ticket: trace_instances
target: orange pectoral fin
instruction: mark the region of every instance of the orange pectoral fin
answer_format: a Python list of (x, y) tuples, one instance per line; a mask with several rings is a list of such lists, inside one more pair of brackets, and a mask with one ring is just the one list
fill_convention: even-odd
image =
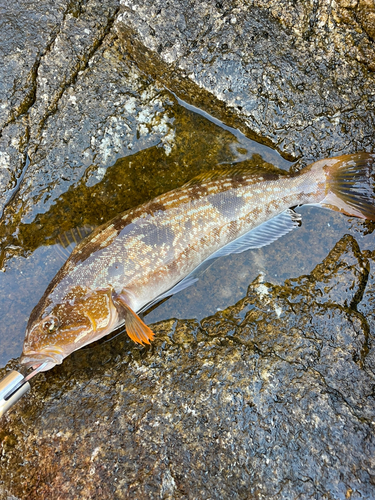
[(124, 313), (125, 323), (126, 330), (128, 335), (134, 342), (142, 344), (149, 344), (154, 338), (154, 334), (152, 331), (141, 319), (130, 307), (126, 302), (121, 293), (116, 300), (121, 307)]

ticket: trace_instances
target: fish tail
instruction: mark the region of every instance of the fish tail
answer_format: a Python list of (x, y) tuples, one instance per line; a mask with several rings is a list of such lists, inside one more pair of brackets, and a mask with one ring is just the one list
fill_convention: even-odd
[(355, 216), (361, 218), (375, 220), (375, 154), (367, 153), (356, 153), (358, 154), (346, 155), (330, 159), (335, 161), (331, 161), (323, 167), (326, 174), (327, 186), (327, 193), (324, 199), (319, 203), (324, 207), (345, 213), (347, 215)]

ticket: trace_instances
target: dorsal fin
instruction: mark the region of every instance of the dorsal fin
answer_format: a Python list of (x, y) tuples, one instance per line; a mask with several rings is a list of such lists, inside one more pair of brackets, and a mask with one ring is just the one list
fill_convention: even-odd
[(60, 255), (66, 260), (70, 255), (75, 247), (77, 245), (87, 236), (94, 230), (95, 226), (85, 225), (86, 226), (72, 228), (62, 233), (57, 236), (57, 250)]
[(262, 176), (265, 178), (273, 178), (276, 176), (283, 176), (288, 175), (287, 171), (278, 168), (271, 164), (266, 163), (261, 165), (252, 161), (246, 161), (235, 164), (231, 167), (225, 166), (211, 171), (205, 172), (195, 177), (182, 186), (187, 187), (196, 185), (204, 182), (217, 180), (230, 177), (231, 178), (247, 175), (248, 176)]

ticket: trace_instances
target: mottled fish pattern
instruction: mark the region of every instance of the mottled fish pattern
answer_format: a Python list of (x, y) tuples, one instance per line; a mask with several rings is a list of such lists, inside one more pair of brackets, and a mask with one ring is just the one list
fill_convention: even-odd
[[(192, 272), (203, 262), (228, 247), (228, 253), (262, 246), (273, 241), (298, 225), (298, 216), (289, 208), (305, 204), (317, 204), (362, 218), (374, 218), (373, 197), (373, 166), (375, 155), (359, 153), (319, 161), (310, 165), (297, 174), (286, 174), (259, 168), (222, 170), (203, 175), (180, 188), (162, 195), (153, 200), (119, 215), (96, 229), (84, 240), (77, 245), (67, 261), (50, 284), (41, 300), (32, 313), (29, 321), (24, 347), (24, 363), (35, 366), (47, 360), (47, 369), (62, 361), (69, 353), (105, 335), (124, 322), (129, 335), (135, 341), (148, 343), (153, 337), (152, 331), (145, 325), (136, 313), (157, 298), (161, 297)], [(237, 249), (227, 245), (237, 243)]]

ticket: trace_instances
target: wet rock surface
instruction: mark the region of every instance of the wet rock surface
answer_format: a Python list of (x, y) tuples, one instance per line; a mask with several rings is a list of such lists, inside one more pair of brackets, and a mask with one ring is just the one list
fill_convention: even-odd
[[(12, 135), (12, 146), (18, 145), (19, 152), (18, 157), (2, 151), (3, 167), (8, 173), (9, 180), (3, 175), (5, 181), (2, 187), (1, 212), (9, 199), (4, 191), (17, 187), (18, 182), (24, 175), (31, 176), (27, 170), (26, 153), (31, 157), (39, 147), (44, 126), (49, 116), (56, 112), (59, 101), (69, 86), (74, 83), (80, 72), (84, 70), (110, 30), (119, 3), (106, 1), (105, 5), (93, 2), (72, 2), (68, 1), (52, 2), (39, 2), (36, 7), (35, 2), (22, 1), (15, 5), (2, 1), (1, 26), (3, 35), (0, 47), (2, 63), (0, 70), (2, 90), (1, 117), (0, 129), (5, 137)], [(14, 133), (14, 124), (18, 125), (18, 134)], [(23, 162), (19, 157), (23, 155)]]
[[(357, 305), (368, 278), (369, 258), (361, 254), (354, 238), (348, 236), (341, 239), (322, 264), (310, 274), (278, 286), (256, 280), (250, 285), (247, 295), (235, 305), (200, 322), (171, 320), (156, 325), (157, 338), (151, 349), (138, 349), (123, 335), (101, 346), (76, 352), (59, 367), (43, 375), (35, 382), (31, 396), (2, 421), (1, 440), (2, 453), (0, 475), (2, 495), (14, 498), (250, 498), (372, 498), (375, 492), (374, 391), (374, 335), (359, 307), (368, 307), (367, 298)], [(319, 291), (327, 288), (332, 297), (323, 303)], [(336, 292), (340, 300), (334, 302)]]
[(200, 107), (207, 107), (216, 114), (266, 139), (284, 154), (296, 158), (303, 156), (306, 160), (355, 149), (372, 148), (374, 89), (375, 56), (372, 31), (375, 9), (372, 2), (313, 3), (256, 1), (249, 3), (230, 0), (217, 2), (177, 1), (172, 2), (123, 0), (121, 13), (115, 26), (128, 50), (141, 67), (153, 67), (155, 75), (162, 75), (163, 82), (173, 90), (184, 93)]
[[(270, 150), (181, 106), (180, 97), (278, 150), (288, 159), (302, 157), (300, 165), (329, 155), (374, 149), (374, 6), (369, 0), (299, 3), (283, 1), (162, 2), (144, 0), (31, 2), (24, 0), (15, 5), (1, 1), (0, 130), (0, 261), (6, 272), (1, 275), (0, 302), (4, 316), (0, 330), (2, 350), (9, 357), (19, 354), (26, 318), (62, 261), (44, 245), (55, 244), (74, 227), (94, 226), (128, 208), (178, 186), (195, 175), (223, 163), (273, 163), (287, 169), (288, 163)], [(75, 353), (60, 366), (36, 379), (31, 393), (0, 422), (0, 499), (138, 498), (375, 499), (374, 426), (375, 346), (373, 226), (326, 212), (320, 216), (304, 218), (303, 228), (248, 258), (245, 254), (219, 262), (210, 279), (180, 297), (179, 318), (193, 316), (183, 302), (195, 297), (202, 311), (209, 310), (211, 297), (219, 290), (221, 311), (200, 321), (175, 319), (160, 322), (154, 327), (157, 339), (150, 349), (137, 348), (123, 335)], [(20, 368), (17, 359), (0, 370), (0, 379), (10, 368)]]

